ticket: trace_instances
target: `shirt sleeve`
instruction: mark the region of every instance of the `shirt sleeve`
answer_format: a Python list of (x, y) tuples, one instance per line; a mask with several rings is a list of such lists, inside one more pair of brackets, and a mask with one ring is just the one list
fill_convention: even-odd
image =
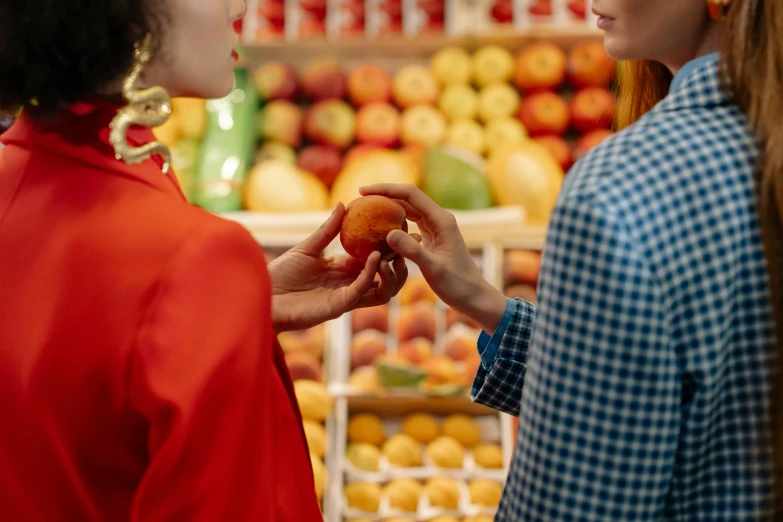
[(277, 361), (280, 357), (271, 322), (271, 292), (262, 251), (247, 233), (230, 223), (221, 223), (187, 241), (166, 269), (138, 336), (131, 368), (129, 395), (131, 407), (147, 420), (149, 464), (138, 487), (132, 510), (131, 522), (157, 522), (181, 520), (190, 522), (243, 521), (310, 522), (322, 519), (316, 496), (309, 454), (289, 376)]
[(532, 304), (521, 299), (508, 299), (505, 313), (491, 338), (486, 332), (482, 332), (478, 341), (478, 349), (482, 360), (474, 381), (472, 391), (472, 399), (476, 402), (515, 416), (519, 414), (520, 401), (525, 373), (527, 354), (536, 307)]
[(552, 218), (540, 282), (535, 327), (530, 344), (521, 401), (518, 440), (498, 520), (571, 520), (576, 521), (635, 520), (659, 520), (668, 494), (679, 438), (681, 393), (674, 351), (666, 334), (666, 310), (663, 292), (635, 238), (630, 234), (622, 219), (590, 203), (561, 202)]

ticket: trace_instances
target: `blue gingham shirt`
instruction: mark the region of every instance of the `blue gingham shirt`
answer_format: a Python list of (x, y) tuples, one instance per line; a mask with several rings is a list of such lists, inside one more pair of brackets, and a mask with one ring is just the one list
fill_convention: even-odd
[(598, 146), (570, 171), (551, 219), (540, 277), (537, 307), (521, 300), (510, 301), (506, 316), (491, 339), (485, 333), (478, 343), (483, 362), (473, 387), (473, 400), (520, 417), (516, 450), (496, 521), (762, 521), (768, 514), (772, 488), (769, 411), (774, 333), (767, 271), (754, 196), (755, 141), (745, 118), (720, 89), (716, 55), (685, 67), (676, 77), (669, 96), (634, 125)]

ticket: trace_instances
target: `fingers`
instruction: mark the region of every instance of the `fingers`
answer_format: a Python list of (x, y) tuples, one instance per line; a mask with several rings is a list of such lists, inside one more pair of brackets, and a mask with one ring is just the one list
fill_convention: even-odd
[(337, 236), (340, 232), (341, 226), (345, 211), (343, 204), (339, 203), (335, 208), (329, 218), (312, 234), (298, 245), (298, 249), (310, 255), (320, 255)]
[(408, 276), (408, 270), (406, 261), (404, 257), (398, 256), (393, 261), (392, 266), (396, 280), (394, 289), (393, 296), (397, 295), (405, 284), (407, 280)]
[[(378, 184), (366, 187), (359, 188), (362, 195), (379, 195), (388, 197), (400, 201), (404, 204), (407, 203), (411, 210), (421, 216), (421, 218), (437, 224), (445, 224), (452, 215), (440, 207), (419, 189), (413, 185), (393, 184)], [(415, 217), (411, 215), (410, 219), (415, 222)]]
[[(345, 299), (349, 309), (355, 307), (367, 293), (376, 294), (380, 292), (380, 288), (383, 283), (383, 276), (381, 273), (381, 281), (378, 285), (375, 280), (375, 275), (382, 269), (379, 265), (381, 256), (379, 252), (373, 252), (369, 257), (363, 269), (357, 278), (346, 288)], [(388, 269), (388, 262), (386, 264)]]
[(427, 251), (421, 243), (421, 236), (408, 234), (399, 230), (396, 230), (389, 233), (387, 237), (387, 244), (396, 252), (401, 256), (410, 260), (422, 268), (427, 268), (433, 263), (431, 254)]
[(380, 283), (376, 292), (376, 296), (379, 301), (384, 303), (389, 301), (394, 295), (396, 288), (395, 274), (387, 261), (381, 261), (379, 267), (378, 272), (380, 276)]

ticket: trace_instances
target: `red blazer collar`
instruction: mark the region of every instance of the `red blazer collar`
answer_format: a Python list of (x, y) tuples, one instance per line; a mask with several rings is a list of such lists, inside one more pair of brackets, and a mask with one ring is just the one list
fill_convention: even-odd
[[(26, 148), (38, 148), (99, 169), (139, 179), (145, 183), (184, 199), (184, 197), (173, 171), (163, 176), (162, 170), (163, 160), (157, 156), (136, 165), (129, 165), (115, 158), (115, 153), (109, 141), (109, 125), (119, 109), (118, 105), (102, 100), (91, 100), (87, 102), (80, 102), (63, 111), (52, 121), (36, 121), (24, 110), (13, 125), (0, 138), (5, 145), (16, 145)], [(128, 133), (128, 142), (134, 147), (156, 140), (151, 128), (137, 126), (131, 128)]]

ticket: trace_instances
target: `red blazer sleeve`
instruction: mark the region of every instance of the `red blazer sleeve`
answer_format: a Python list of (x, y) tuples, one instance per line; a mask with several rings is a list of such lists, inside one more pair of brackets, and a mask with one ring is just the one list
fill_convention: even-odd
[(150, 464), (136, 492), (131, 522), (218, 521), (310, 522), (323, 520), (314, 491), (312, 471), (298, 408), (272, 327), (270, 285), (262, 251), (245, 231), (230, 223), (217, 222), (186, 242), (165, 270), (157, 292), (138, 335), (130, 377), (130, 404), (149, 421), (148, 447)]

